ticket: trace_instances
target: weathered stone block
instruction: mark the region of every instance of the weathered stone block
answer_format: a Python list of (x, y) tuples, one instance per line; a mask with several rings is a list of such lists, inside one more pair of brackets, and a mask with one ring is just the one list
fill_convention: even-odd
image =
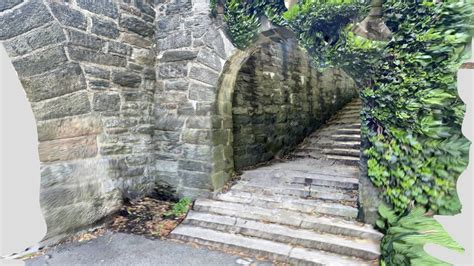
[(158, 42), (158, 49), (161, 50), (175, 49), (184, 47), (188, 47), (191, 46), (192, 42), (192, 37), (191, 32), (187, 31), (180, 31), (178, 32), (174, 32), (170, 34), (169, 34), (163, 39), (159, 39)]
[(41, 162), (62, 161), (94, 157), (97, 153), (97, 143), (95, 134), (90, 136), (88, 136), (73, 138), (48, 141), (40, 142), (38, 150), (39, 150), (39, 157)]
[(186, 160), (180, 160), (179, 163), (179, 170), (184, 170), (193, 172), (210, 173), (212, 172), (213, 168), (211, 163), (209, 162), (198, 161)]
[(183, 132), (182, 138), (185, 143), (194, 144), (210, 144), (211, 142), (212, 137), (211, 130), (190, 129), (184, 129)]
[(95, 93), (93, 99), (93, 110), (96, 111), (119, 111), (120, 109), (120, 96), (116, 93)]
[[(121, 207), (121, 192), (118, 190), (95, 197), (95, 200), (79, 202), (72, 205), (68, 205), (56, 208), (51, 208), (46, 211), (45, 218), (48, 229), (45, 239), (76, 230), (92, 224), (112, 213), (116, 212)], [(41, 201), (41, 206), (47, 206), (49, 203)], [(75, 191), (71, 189), (71, 193), (75, 193)]]
[(145, 38), (142, 36), (135, 33), (122, 32), (124, 33), (121, 34), (121, 39), (120, 37), (121, 42), (140, 47), (148, 49), (149, 48), (153, 45), (152, 39), (150, 38)]
[[(213, 130), (212, 133), (212, 143), (215, 145), (221, 145), (219, 144), (227, 145), (231, 143), (231, 131), (229, 130)], [(238, 145), (237, 142), (236, 145)]]
[(68, 46), (68, 51), (69, 55), (72, 60), (82, 61), (105, 65), (120, 67), (125, 67), (127, 64), (127, 60), (123, 57), (118, 55), (106, 54), (105, 53), (88, 50), (73, 46)]
[(95, 90), (104, 90), (108, 88), (110, 88), (110, 83), (109, 81), (101, 80), (88, 80), (88, 85), (90, 89)]
[(152, 49), (142, 49), (134, 48), (133, 51), (132, 55), (132, 59), (136, 62), (142, 65), (146, 65), (152, 67), (154, 67), (155, 59), (155, 55)]
[(129, 166), (124, 158), (116, 159), (115, 157), (114, 159), (110, 159), (109, 163), (110, 167), (109, 171), (110, 175), (109, 174), (110, 178), (117, 179), (121, 177), (131, 177), (143, 175), (144, 171), (144, 167), (140, 166)]
[(145, 0), (136, 0), (136, 5), (139, 10), (148, 15), (154, 18), (156, 13), (153, 6), (153, 3), (149, 3)]
[(203, 40), (206, 45), (218, 55), (223, 59), (227, 58), (224, 42), (222, 37), (219, 33), (219, 31), (209, 31), (203, 36)]
[(69, 43), (73, 45), (80, 46), (99, 51), (103, 49), (106, 43), (104, 40), (82, 32), (73, 30), (69, 30), (68, 33), (69, 39)]
[(169, 32), (174, 30), (178, 30), (180, 26), (182, 20), (182, 16), (178, 15), (174, 15), (176, 16), (167, 16), (164, 18), (158, 18), (157, 23), (156, 21), (157, 28), (156, 37), (161, 38), (166, 37), (169, 33)]
[(109, 79), (110, 77), (110, 70), (94, 66), (83, 66), (84, 71), (86, 75), (96, 78), (103, 79)]
[(212, 150), (212, 146), (208, 145), (200, 145), (188, 144), (184, 144), (183, 147), (183, 158), (193, 160), (206, 160), (206, 158), (211, 158)]
[(51, 70), (55, 68), (59, 65), (67, 61), (67, 58), (64, 49), (61, 47), (53, 47), (41, 52), (33, 54), (17, 59), (12, 62), (19, 75), (25, 77), (43, 73), (47, 71)]
[(22, 84), (30, 101), (35, 102), (56, 97), (80, 90), (87, 89), (85, 79), (82, 73), (82, 70), (78, 64), (65, 64), (45, 75), (41, 76), (29, 77), (21, 79)]
[(142, 80), (141, 76), (135, 73), (128, 71), (114, 71), (112, 74), (112, 81), (117, 84), (121, 86), (133, 88), (138, 88), (141, 84)]
[(132, 54), (132, 48), (129, 46), (121, 43), (115, 42), (109, 42), (108, 52), (122, 55), (129, 56)]
[(157, 112), (155, 116), (156, 120), (155, 123), (157, 131), (158, 130), (171, 131), (175, 131), (180, 130), (184, 127), (185, 118), (174, 115), (175, 114), (163, 113)]
[(167, 51), (165, 52), (160, 60), (162, 62), (170, 62), (181, 61), (192, 60), (197, 57), (197, 51), (182, 50), (178, 50), (176, 51)]
[(94, 13), (107, 16), (113, 18), (117, 18), (118, 16), (118, 9), (116, 4), (115, 1), (111, 0), (76, 0), (78, 6), (84, 9)]
[[(0, 40), (5, 40), (19, 35), (27, 32), (33, 29), (41, 26), (48, 22), (52, 21), (53, 19), (48, 10), (41, 0), (32, 0), (31, 2), (11, 12), (0, 15)], [(4, 4), (8, 7), (8, 2)], [(9, 3), (14, 4), (15, 2), (11, 2)], [(4, 1), (2, 0), (2, 4)]]
[(216, 89), (214, 86), (210, 86), (195, 82), (191, 82), (190, 86), (189, 87), (189, 99), (191, 100), (202, 101), (206, 101), (211, 102), (216, 100)]
[(219, 78), (219, 74), (216, 72), (212, 70), (205, 67), (193, 66), (192, 65), (189, 75), (190, 78), (206, 83), (210, 85), (216, 86)]
[(185, 21), (185, 28), (191, 30), (194, 38), (199, 38), (203, 36), (203, 34), (207, 32), (211, 26), (212, 22), (210, 16), (206, 15), (195, 15)]
[(169, 78), (179, 78), (186, 77), (188, 72), (187, 64), (185, 63), (168, 63), (164, 64), (159, 64), (158, 75), (159, 77), (164, 79)]
[(88, 135), (95, 135), (99, 134), (102, 130), (101, 126), (102, 126), (100, 119), (95, 117), (89, 116), (79, 116), (77, 117), (71, 117), (60, 119), (51, 120), (43, 121), (39, 121), (37, 124), (38, 139), (40, 142), (44, 141), (60, 139), (71, 138)]
[(90, 112), (91, 108), (89, 99), (85, 91), (81, 91), (73, 93), (58, 97), (53, 99), (35, 103), (32, 103), (33, 112), (37, 120), (44, 120), (58, 118), (83, 114)]
[(167, 91), (186, 91), (188, 90), (189, 82), (185, 80), (179, 79), (177, 80), (168, 80), (164, 82), (164, 89)]
[(100, 146), (99, 153), (102, 155), (115, 155), (128, 154), (132, 152), (132, 148), (127, 145), (123, 143), (114, 143), (112, 144), (103, 144)]
[(164, 161), (156, 160), (155, 163), (155, 169), (162, 172), (176, 173), (178, 170), (178, 162), (176, 161)]
[(210, 174), (206, 173), (201, 173), (197, 172), (180, 170), (178, 173), (179, 178), (182, 180), (182, 185), (188, 187), (203, 189), (212, 189), (212, 184)]
[(15, 56), (24, 55), (33, 51), (39, 48), (54, 44), (58, 44), (66, 40), (65, 34), (60, 26), (56, 23), (27, 33), (23, 35), (9, 40), (3, 43), (6, 49), (10, 56)]
[(92, 33), (113, 39), (114, 39), (118, 38), (120, 33), (117, 24), (111, 21), (105, 20), (94, 16), (93, 18), (92, 16), (92, 25), (91, 29)]
[(66, 26), (74, 27), (80, 29), (85, 30), (87, 26), (87, 22), (86, 18), (81, 12), (70, 7), (69, 5), (52, 2), (50, 2), (50, 7), (53, 14), (60, 23)]
[(207, 116), (192, 116), (188, 118), (186, 122), (186, 128), (205, 129), (212, 129), (213, 127), (212, 118)]
[(25, 0), (2, 0), (4, 1), (0, 2), (0, 12), (4, 11), (13, 7), (23, 2)]
[(119, 24), (120, 26), (130, 31), (138, 34), (145, 37), (152, 37), (154, 33), (154, 29), (153, 26), (144, 21), (133, 16), (123, 15), (120, 17)]
[(158, 142), (162, 141), (173, 142), (178, 142), (180, 138), (181, 133), (180, 132), (166, 131), (154, 130), (153, 140)]
[(196, 115), (210, 115), (210, 114), (215, 112), (216, 108), (216, 103), (214, 102), (198, 102), (197, 105), (196, 111)]
[(197, 61), (219, 72), (221, 71), (222, 67), (221, 59), (214, 53), (208, 49), (205, 48), (200, 50), (198, 55), (197, 57)]

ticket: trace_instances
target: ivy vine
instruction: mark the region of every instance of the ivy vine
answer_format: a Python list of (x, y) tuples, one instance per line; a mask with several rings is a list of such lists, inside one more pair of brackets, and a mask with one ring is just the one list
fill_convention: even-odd
[[(386, 201), (393, 209), (394, 216), (407, 217), (387, 225), (392, 227), (401, 226), (401, 221), (410, 220), (410, 210), (415, 206), (414, 211), (419, 218), (421, 209), (431, 214), (451, 215), (459, 213), (461, 207), (456, 190), (457, 179), (467, 166), (470, 142), (463, 136), (461, 128), (466, 107), (457, 93), (456, 75), (459, 67), (470, 56), (468, 47), (473, 34), (473, 2), (468, 0), (386, 0), (384, 16), (387, 24), (393, 34), (391, 40), (384, 42), (367, 40), (351, 32), (355, 24), (368, 14), (369, 1), (343, 0), (304, 0), (287, 11), (271, 1), (253, 1), (244, 8), (245, 20), (256, 18), (262, 14), (272, 16), (271, 20), (276, 24), (288, 27), (297, 35), (300, 45), (308, 50), (317, 68), (336, 67), (341, 68), (351, 75), (360, 87), (360, 96), (364, 103), (363, 115), (363, 135), (369, 139), (370, 147), (365, 152), (368, 158), (368, 174), (374, 185), (378, 187)], [(394, 261), (394, 253), (402, 262), (415, 258), (409, 249), (383, 249), (385, 262)], [(241, 41), (255, 38), (255, 28), (245, 34), (241, 31), (233, 30), (242, 44), (238, 48), (244, 48), (252, 42)], [(388, 237), (395, 239), (400, 237), (393, 229)], [(244, 29), (249, 23), (240, 25), (228, 25), (229, 29), (236, 26)], [(277, 19), (278, 15), (283, 15), (283, 21)], [(384, 243), (391, 241), (386, 238)]]

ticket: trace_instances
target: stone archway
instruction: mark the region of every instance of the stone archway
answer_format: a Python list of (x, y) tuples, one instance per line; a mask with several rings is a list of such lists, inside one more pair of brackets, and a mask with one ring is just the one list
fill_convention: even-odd
[[(279, 154), (290, 151), (310, 133), (324, 123), (332, 114), (357, 95), (353, 80), (341, 70), (331, 69), (324, 72), (318, 72), (311, 65), (309, 57), (304, 49), (300, 48), (294, 38), (283, 38), (279, 35), (274, 35), (264, 41), (260, 41), (244, 51), (238, 50), (227, 61), (219, 81), (217, 99), (217, 119), (221, 121), (220, 126), (214, 128), (213, 135), (215, 169), (212, 176), (212, 181), (216, 189), (222, 187), (223, 183), (230, 178), (234, 170), (254, 165), (268, 160)], [(238, 93), (248, 94), (243, 96), (233, 93), (240, 87), (248, 87), (240, 89)], [(259, 66), (248, 66), (250, 60)], [(245, 68), (245, 73), (241, 72)]]
[(136, 197), (146, 194), (153, 186), (153, 180), (148, 176), (146, 168), (149, 161), (152, 102), (155, 86), (153, 39), (154, 33), (153, 21), (155, 12), (153, 6), (143, 1), (131, 4), (119, 0), (109, 1), (97, 1), (79, 0), (71, 2), (67, 1), (18, 0), (0, 2), (0, 39), (13, 63), (36, 118), (41, 166), (41, 182), (40, 201), (48, 229), (46, 239), (56, 237), (92, 224), (112, 213), (120, 207), (123, 197)]

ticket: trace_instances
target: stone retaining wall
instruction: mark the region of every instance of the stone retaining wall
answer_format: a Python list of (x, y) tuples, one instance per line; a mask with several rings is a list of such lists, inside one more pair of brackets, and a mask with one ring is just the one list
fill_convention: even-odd
[[(217, 19), (209, 17), (209, 0), (133, 0), (2, 0), (0, 4), (0, 39), (7, 50), (24, 88), (37, 120), (41, 166), (41, 203), (48, 226), (48, 238), (60, 235), (94, 223), (118, 209), (124, 197), (133, 199), (149, 193), (156, 187), (169, 194), (194, 198), (199, 196), (208, 197), (221, 188), (230, 177), (234, 169), (232, 104), (237, 73), (254, 51), (272, 49), (270, 54), (282, 48), (269, 43), (290, 40), (292, 34), (263, 22), (258, 41), (246, 51), (237, 50), (226, 35), (220, 14)], [(296, 108), (287, 120), (298, 121), (298, 132), (307, 133), (309, 123), (323, 121), (348, 95), (341, 96), (349, 83), (339, 86), (342, 73), (335, 71), (322, 75), (309, 70), (307, 59), (301, 54), (298, 58), (300, 64), (289, 64), (289, 70), (278, 58), (282, 56), (280, 51), (278, 56), (270, 56), (271, 70), (279, 78), (288, 74), (287, 90), (296, 104), (304, 91), (312, 95), (307, 98), (304, 106)], [(275, 80), (267, 77), (263, 69), (261, 81), (274, 87)], [(299, 53), (293, 40), (286, 49), (290, 54)], [(309, 112), (300, 121), (296, 114), (301, 113), (299, 108)], [(316, 97), (325, 104), (315, 104)], [(279, 105), (269, 107), (275, 112)], [(287, 143), (296, 143), (297, 137)], [(289, 76), (291, 70), (298, 71)]]
[(335, 70), (328, 70), (323, 73), (315, 71), (311, 65), (307, 53), (299, 47), (293, 38), (282, 43), (267, 43), (259, 47), (258, 51), (252, 55), (242, 67), (238, 74), (233, 94), (233, 141), (234, 165), (236, 169), (254, 165), (271, 159), (276, 155), (284, 154), (291, 150), (298, 144), (310, 133), (323, 124), (327, 118), (346, 103), (356, 96), (355, 86), (351, 79), (341, 71)]
[(48, 236), (57, 235), (92, 223), (119, 208), (123, 196), (136, 197), (148, 193), (153, 186), (151, 176), (146, 172), (150, 152), (153, 148), (151, 144), (153, 95), (155, 90), (154, 29), (155, 12), (152, 4), (146, 1), (134, 1), (86, 0), (67, 1), (9, 0), (0, 2), (0, 37), (21, 80), (37, 121), (41, 167), (41, 204), (48, 226)]

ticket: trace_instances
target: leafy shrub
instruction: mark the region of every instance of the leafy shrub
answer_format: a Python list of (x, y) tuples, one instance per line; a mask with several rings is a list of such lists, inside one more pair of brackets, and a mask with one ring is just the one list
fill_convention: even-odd
[[(337, 65), (341, 56), (338, 56), (339, 51), (345, 54), (343, 47), (344, 41), (341, 37), (348, 36), (348, 26), (364, 16), (366, 12), (366, 5), (365, 1), (348, 0), (307, 0), (300, 4), (294, 6), (284, 13), (284, 17), (288, 22), (289, 26), (297, 35), (300, 41), (300, 45), (307, 49), (309, 53), (318, 67), (333, 66)], [(336, 54), (337, 58), (333, 58)]]
[(245, 2), (238, 0), (227, 0), (226, 3), (224, 17), (230, 37), (234, 45), (239, 49), (243, 49), (249, 46), (254, 40), (260, 26), (260, 23), (256, 14), (249, 13), (249, 6), (245, 4)]
[[(468, 50), (473, 28), (473, 3), (469, 0), (419, 0), (386, 0), (385, 5), (386, 24), (393, 33), (391, 41), (385, 42), (366, 40), (352, 33), (353, 24), (366, 15), (369, 6), (367, 1), (337, 0), (306, 0), (284, 13), (285, 22), (297, 35), (301, 45), (307, 49), (319, 68), (340, 67), (353, 77), (361, 88), (360, 95), (364, 106), (362, 112), (364, 119), (362, 134), (369, 139), (370, 147), (365, 152), (368, 157), (368, 174), (373, 183), (379, 187), (384, 198), (394, 208), (381, 207), (380, 214), (386, 219), (377, 223), (387, 233), (382, 242), (382, 262), (388, 265), (412, 265), (442, 264), (439, 260), (431, 257), (422, 249), (425, 243), (441, 244), (456, 250), (462, 250), (430, 215), (437, 214), (457, 214), (461, 208), (456, 189), (457, 179), (467, 166), (470, 142), (463, 136), (461, 128), (465, 107), (457, 92), (456, 76), (459, 66), (470, 56)], [(417, 206), (413, 211), (410, 206)]]
[(164, 216), (171, 216), (178, 217), (186, 214), (189, 210), (191, 204), (191, 200), (188, 198), (183, 198), (174, 204), (172, 209), (164, 214)]
[(462, 135), (461, 127), (465, 106), (457, 94), (456, 77), (457, 70), (468, 54), (463, 52), (470, 40), (470, 19), (472, 15), (471, 5), (463, 1), (445, 1), (437, 3), (433, 1), (412, 1), (388, 0), (387, 22), (393, 33), (393, 38), (386, 46), (379, 76), (374, 76), (372, 86), (362, 91), (361, 95), (364, 101), (364, 113), (370, 129), (369, 136), (372, 147), (366, 153), (368, 157), (368, 173), (374, 184), (382, 189), (386, 200), (394, 206), (397, 211), (402, 212), (413, 202), (439, 214), (451, 214), (458, 213), (461, 207), (456, 191), (456, 180), (468, 164), (469, 141)]
[(385, 205), (380, 205), (379, 210), (381, 217), (377, 223), (385, 232), (385, 236), (382, 241), (381, 247), (382, 257), (382, 261), (381, 265), (408, 265), (450, 265), (431, 256), (424, 251), (424, 245), (429, 243), (440, 245), (453, 250), (461, 252), (465, 250), (455, 241), (454, 241), (438, 222), (432, 217), (426, 214), (424, 208), (418, 207), (402, 215), (397, 215), (396, 212)]

